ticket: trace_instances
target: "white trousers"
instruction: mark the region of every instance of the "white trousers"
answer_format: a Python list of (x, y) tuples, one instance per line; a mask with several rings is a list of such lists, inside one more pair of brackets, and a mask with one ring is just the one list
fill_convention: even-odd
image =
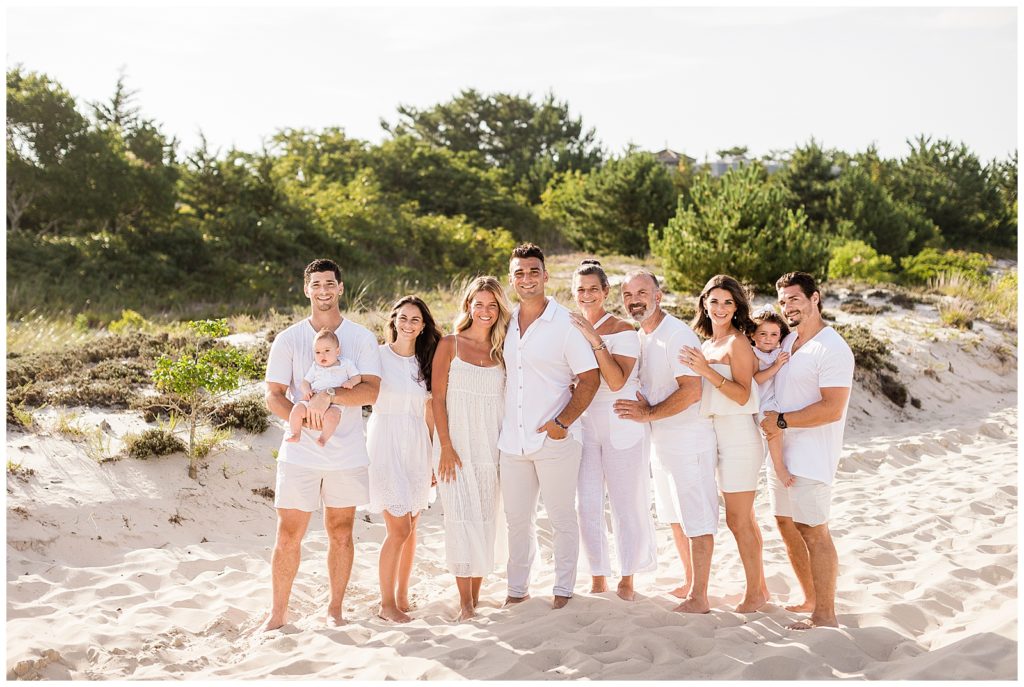
[(578, 441), (568, 437), (560, 442), (545, 437), (542, 449), (527, 455), (500, 453), (500, 484), (508, 528), (509, 559), (507, 567), (508, 595), (517, 598), (525, 597), (529, 591), (532, 564), (537, 551), (536, 522), (538, 495), (542, 499), (552, 527), (555, 568), (554, 595), (572, 597), (575, 584), (579, 549), (579, 534), (575, 500), (582, 446)]
[[(606, 490), (612, 518), (612, 523), (621, 577), (654, 570), (657, 566), (654, 524), (650, 507), (650, 469), (644, 446), (646, 438), (642, 431), (639, 442), (624, 448), (616, 448), (610, 434), (616, 429), (610, 422), (588, 421), (591, 412), (589, 408), (583, 422), (584, 438), (578, 485), (578, 506), (582, 544), (592, 576), (608, 576), (612, 575), (605, 516), (605, 496)], [(605, 419), (598, 413), (597, 419)]]

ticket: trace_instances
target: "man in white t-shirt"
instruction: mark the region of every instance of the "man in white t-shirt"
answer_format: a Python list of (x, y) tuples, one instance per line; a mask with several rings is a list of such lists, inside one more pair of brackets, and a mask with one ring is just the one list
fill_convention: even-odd
[[(264, 629), (273, 630), (285, 625), (291, 588), (300, 562), (301, 544), (312, 513), (322, 504), (328, 543), (327, 555), (330, 590), (327, 619), (329, 624), (342, 624), (342, 604), (354, 557), (352, 535), (355, 507), (368, 504), (368, 458), (361, 407), (375, 403), (380, 387), (381, 368), (377, 338), (366, 328), (342, 317), (338, 302), (344, 288), (337, 263), (322, 258), (311, 263), (304, 270), (304, 293), (311, 303), (311, 316), (277, 334), (270, 351), (266, 374), (267, 404), (273, 414), (287, 421), (294, 403), (302, 398), (301, 381), (314, 360), (313, 342), (317, 332), (324, 328), (334, 332), (347, 355), (362, 374), (362, 381), (351, 389), (330, 388), (311, 397), (301, 438), (297, 443), (282, 441), (278, 456), (275, 504), (278, 515), (277, 535), (272, 560), (272, 611)], [(325, 411), (333, 404), (346, 407), (332, 437), (321, 447), (317, 442)]]
[(591, 346), (571, 322), (568, 310), (544, 294), (544, 287), (548, 277), (541, 248), (529, 243), (516, 247), (510, 261), (510, 283), (520, 300), (510, 319), (503, 350), (507, 379), (503, 422), (498, 439), (501, 492), (508, 526), (509, 559), (507, 568), (508, 590), (506, 605), (529, 599), (530, 574), (536, 551), (536, 519), (538, 495), (542, 498), (553, 532), (555, 573), (553, 608), (562, 608), (573, 595), (579, 551), (579, 532), (576, 507), (577, 482), (582, 452), (582, 430), (578, 419), (595, 395), (600, 383), (598, 365)]
[(685, 584), (672, 593), (684, 599), (673, 611), (706, 614), (710, 609), (707, 593), (719, 508), (715, 469), (717, 458), (716, 437), (711, 419), (700, 416), (701, 377), (679, 361), (679, 351), (684, 346), (700, 347), (699, 339), (690, 327), (660, 308), (662, 293), (655, 274), (644, 270), (636, 270), (626, 275), (621, 288), (624, 308), (640, 326), (641, 349), (639, 373), (641, 388), (636, 401), (620, 400), (614, 404), (619, 417), (650, 424), (650, 459), (655, 488), (655, 504), (658, 521), (670, 523), (686, 576)]
[(787, 489), (772, 470), (768, 470), (770, 500), (789, 557), (805, 597), (804, 602), (786, 609), (812, 613), (809, 618), (790, 625), (791, 630), (823, 626), (838, 627), (834, 606), (838, 559), (828, 526), (832, 485), (842, 450), (846, 416), (854, 370), (854, 357), (850, 348), (838, 333), (821, 318), (821, 296), (813, 277), (807, 273), (791, 272), (779, 278), (776, 284), (779, 303), (791, 329), (780, 349), (791, 356), (775, 378), (775, 395), (780, 412), (767, 412), (761, 426), (767, 437), (783, 432), (783, 459), (787, 469), (796, 479)]

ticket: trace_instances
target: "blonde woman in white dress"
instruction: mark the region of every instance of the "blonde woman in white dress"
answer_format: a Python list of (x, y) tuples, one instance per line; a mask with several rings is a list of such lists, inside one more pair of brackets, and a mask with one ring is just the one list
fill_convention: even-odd
[(445, 336), (440, 342), (434, 357), (432, 406), (435, 422), (434, 460), (438, 489), (444, 512), (446, 560), (449, 571), (455, 576), (460, 600), (459, 622), (474, 617), (483, 577), (495, 570), (497, 538), (504, 536), (499, 475), (499, 455), (497, 445), (504, 407), (505, 372), (502, 351), (511, 311), (503, 289), (495, 277), (477, 277), (464, 292), (452, 335)]
[(431, 444), (432, 415), (429, 404), (433, 356), (441, 335), (426, 304), (416, 296), (405, 296), (394, 303), (389, 318), (389, 342), (380, 346), (382, 375), (380, 390), (367, 426), (367, 447), (370, 459), (369, 472), (370, 512), (383, 513), (387, 534), (380, 550), (379, 573), (381, 599), (378, 616), (387, 620), (403, 623), (411, 621), (408, 591), (416, 544), (416, 526), (420, 512), (427, 508), (432, 475)]
[(705, 286), (697, 301), (697, 313), (691, 327), (707, 339), (700, 348), (682, 347), (679, 360), (703, 377), (700, 413), (713, 419), (718, 449), (718, 485), (725, 502), (727, 525), (735, 537), (746, 579), (745, 595), (735, 610), (742, 613), (751, 613), (762, 607), (769, 599), (762, 558), (763, 541), (753, 508), (759, 478), (763, 470), (764, 450), (756, 417), (758, 409), (757, 387), (752, 380), (759, 366), (748, 337), (756, 328), (750, 317), (749, 303), (743, 288), (736, 279), (726, 275), (716, 275)]
[(650, 472), (644, 449), (646, 425), (620, 418), (612, 408), (617, 399), (635, 400), (640, 388), (638, 373), (640, 349), (639, 335), (631, 325), (605, 311), (604, 304), (609, 292), (609, 281), (598, 260), (584, 260), (573, 275), (574, 296), (581, 313), (571, 313), (573, 324), (582, 332), (594, 351), (601, 377), (599, 390), (582, 416), (583, 445), (577, 489), (577, 497), (581, 539), (592, 579), (591, 593), (607, 592), (606, 579), (612, 572), (605, 521), (605, 493), (610, 506), (620, 575), (616, 592), (620, 598), (631, 601), (634, 597), (633, 574), (653, 570), (657, 567), (654, 525), (650, 507)]

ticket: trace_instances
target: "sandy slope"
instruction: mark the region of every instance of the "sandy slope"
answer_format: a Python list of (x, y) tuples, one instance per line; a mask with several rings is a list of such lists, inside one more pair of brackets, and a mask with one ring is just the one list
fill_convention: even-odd
[[(325, 534), (317, 522), (310, 530), (292, 600), (293, 622), (278, 633), (257, 631), (267, 605), (274, 515), (271, 503), (251, 490), (273, 485), (273, 451), (280, 437), (277, 428), (257, 437), (237, 434), (228, 450), (212, 458), (199, 486), (186, 477), (182, 456), (96, 465), (79, 445), (53, 435), (9, 434), (7, 457), (37, 472), (26, 480), (7, 476), (7, 678), (249, 678), (303, 676), (370, 679), (685, 678), (1016, 678), (1017, 637), (1017, 411), (1015, 342), (983, 326), (978, 333), (958, 333), (936, 327), (926, 306), (911, 318), (904, 311), (870, 320), (876, 331), (892, 341), (903, 379), (923, 407), (901, 409), (857, 386), (851, 407), (847, 446), (835, 492), (832, 523), (840, 558), (838, 609), (842, 628), (801, 633), (784, 629), (793, 616), (780, 606), (799, 595), (762, 493), (756, 507), (765, 532), (765, 565), (774, 605), (746, 617), (727, 610), (741, 598), (742, 568), (723, 519), (714, 559), (711, 614), (700, 617), (674, 615), (668, 591), (678, 582), (679, 568), (667, 528), (659, 528), (659, 571), (636, 578), (641, 597), (630, 605), (609, 593), (592, 596), (582, 570), (575, 597), (564, 611), (549, 611), (552, 572), (549, 537), (543, 529), (533, 599), (510, 610), (497, 607), (505, 592), (500, 573), (485, 581), (480, 618), (465, 624), (452, 624), (457, 607), (453, 581), (444, 570), (441, 513), (436, 505), (421, 518), (419, 557), (414, 572), (414, 623), (398, 627), (375, 618), (376, 558), (384, 532), (379, 516), (357, 520), (356, 563), (345, 605), (349, 626), (328, 630), (319, 619), (326, 605)], [(108, 421), (114, 437), (144, 426), (138, 417), (89, 411), (90, 422)]]

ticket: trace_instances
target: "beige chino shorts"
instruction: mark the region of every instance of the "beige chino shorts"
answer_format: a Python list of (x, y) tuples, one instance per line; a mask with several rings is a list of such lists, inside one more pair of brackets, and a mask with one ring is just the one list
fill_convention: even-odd
[(787, 488), (780, 482), (770, 462), (767, 468), (770, 501), (774, 515), (792, 518), (794, 522), (811, 526), (821, 525), (827, 522), (830, 514), (831, 494), (831, 486), (819, 481), (797, 476), (793, 485)]
[(369, 501), (369, 485), (368, 470), (366, 466), (348, 470), (322, 470), (278, 461), (275, 494), (275, 508), (294, 509), (309, 512), (315, 512), (322, 503), (325, 507), (340, 508), (366, 505)]

